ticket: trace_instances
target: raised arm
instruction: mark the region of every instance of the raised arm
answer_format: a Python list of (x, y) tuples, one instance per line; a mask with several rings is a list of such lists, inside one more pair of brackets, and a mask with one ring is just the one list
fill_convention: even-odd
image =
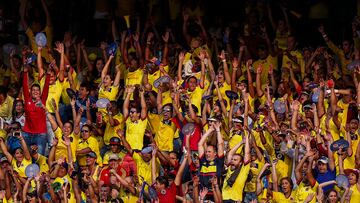
[(188, 26), (187, 28), (188, 24), (189, 16), (187, 13), (183, 12), (183, 24), (182, 29), (183, 35), (188, 45), (189, 43), (190, 45), (191, 39), (191, 37), (188, 32)]
[(167, 65), (168, 64), (168, 60), (169, 50), (168, 45), (169, 35), (170, 35), (168, 31), (162, 36), (162, 38), (164, 42), (164, 46), (162, 59), (162, 63), (163, 65)]
[(217, 153), (218, 157), (223, 157), (224, 155), (224, 142), (223, 137), (221, 133), (221, 122), (219, 121), (214, 124), (214, 126), (216, 131), (217, 137)]
[(297, 124), (297, 119), (298, 113), (300, 106), (300, 102), (296, 100), (294, 100), (292, 104), (292, 110), (291, 125), (291, 129), (296, 132), (298, 131)]
[(226, 61), (225, 52), (226, 51), (222, 50), (220, 55), (219, 57), (221, 60), (223, 65), (225, 80), (228, 85), (231, 85), (231, 77), (229, 72), (228, 65)]
[[(247, 136), (245, 135), (243, 140), (235, 145), (227, 154), (226, 164), (229, 165), (231, 162), (231, 160), (233, 156), (237, 151), (240, 147), (241, 146), (245, 143), (245, 141), (247, 138)], [(244, 159), (244, 162), (245, 163), (248, 163), (246, 162), (245, 161)]]
[(189, 158), (190, 154), (189, 156), (189, 153), (185, 153), (184, 156), (184, 158), (179, 168), (174, 181), (175, 185), (178, 186), (181, 184), (182, 176), (183, 178), (183, 173), (187, 164), (187, 162)]
[(132, 155), (133, 153), (133, 151), (130, 145), (127, 141), (124, 136), (124, 131), (119, 129), (117, 132), (118, 135), (123, 144), (124, 148), (126, 149), (128, 153)]
[(157, 112), (159, 112), (159, 114), (162, 110), (163, 105), (162, 104), (162, 94), (163, 88), (161, 84), (159, 88), (158, 87), (158, 92), (156, 100), (157, 108)]
[(110, 65), (111, 62), (114, 57), (115, 56), (111, 55), (110, 56), (103, 69), (101, 73), (101, 78), (103, 81), (108, 72)]
[(90, 73), (92, 72), (94, 67), (93, 66), (90, 62), (88, 58), (88, 55), (84, 44), (85, 40), (82, 40), (82, 41), (79, 46), (82, 51), (84, 60), (87, 66)]
[(43, 76), (45, 72), (44, 71), (42, 57), (42, 47), (38, 47), (37, 58), (37, 63), (39, 76), (38, 79), (40, 80)]
[(325, 85), (323, 81), (320, 81), (320, 87), (319, 85), (320, 90), (318, 91), (320, 91), (318, 100), (317, 105), (318, 118), (320, 119), (325, 114), (324, 97), (324, 93), (325, 89), (324, 85)]
[(246, 65), (247, 76), (248, 84), (247, 83), (248, 87), (249, 93), (252, 98), (256, 97), (255, 96), (255, 89), (254, 89), (252, 76), (250, 71), (250, 67), (252, 64), (252, 59), (248, 59), (250, 60), (247, 60)]
[(256, 89), (257, 95), (258, 97), (262, 97), (264, 93), (261, 87), (262, 87), (261, 82), (261, 74), (263, 69), (262, 64), (259, 64), (259, 65), (256, 71)]
[(133, 94), (134, 90), (135, 90), (135, 86), (127, 86), (125, 90), (126, 97), (125, 98), (123, 106), (123, 115), (126, 120), (129, 115), (129, 106), (131, 94)]
[(6, 145), (5, 144), (4, 140), (1, 138), (0, 139), (0, 145), (2, 153), (6, 156), (7, 159), (11, 164), (13, 157), (9, 152)]
[(198, 149), (199, 157), (202, 158), (205, 152), (205, 143), (207, 139), (207, 138), (215, 129), (211, 127), (202, 135), (202, 136), (199, 142), (198, 143)]
[[(235, 56), (234, 59), (232, 61), (232, 67), (231, 82), (231, 87), (232, 91), (236, 91), (237, 79), (237, 73), (239, 65), (239, 61)], [(240, 70), (241, 74), (242, 74), (241, 68)]]
[(185, 55), (183, 52), (180, 52), (179, 56), (177, 57), (179, 58), (178, 71), (177, 75), (178, 81), (182, 80), (182, 68)]
[(52, 26), (51, 17), (46, 4), (45, 0), (41, 0), (41, 2), (44, 12), (46, 16), (46, 26), (50, 26), (48, 27)]
[(31, 156), (26, 143), (24, 138), (22, 134), (19, 134), (21, 135), (17, 137), (20, 141), (21, 146), (23, 151), (24, 157), (26, 160), (31, 160)]
[(121, 75), (120, 64), (119, 64), (115, 66), (116, 73), (115, 78), (113, 84), (114, 87), (118, 87), (120, 83)]
[(147, 115), (147, 106), (144, 95), (145, 91), (143, 87), (140, 87), (139, 94), (140, 92), (141, 106), (141, 118), (142, 120), (146, 119)]

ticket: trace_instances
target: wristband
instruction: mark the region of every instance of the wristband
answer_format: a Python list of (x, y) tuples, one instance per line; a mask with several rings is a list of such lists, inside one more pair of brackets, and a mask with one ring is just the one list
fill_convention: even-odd
[(223, 59), (222, 62), (226, 62), (226, 59)]

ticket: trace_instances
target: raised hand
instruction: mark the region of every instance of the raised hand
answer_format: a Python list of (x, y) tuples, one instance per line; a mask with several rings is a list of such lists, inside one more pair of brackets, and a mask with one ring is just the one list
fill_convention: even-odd
[(185, 56), (184, 52), (180, 52), (179, 57), (178, 57), (180, 62), (183, 62), (185, 57)]
[(225, 60), (226, 59), (225, 55), (225, 51), (223, 50), (222, 50), (219, 56), (219, 57), (221, 60)]
[(166, 43), (168, 43), (169, 37), (169, 32), (165, 32), (165, 33), (162, 37), (163, 41)]
[(154, 33), (153, 32), (149, 32), (147, 36), (147, 42), (151, 42), (154, 36)]
[(294, 100), (291, 105), (292, 110), (294, 111), (298, 111), (300, 108), (300, 102), (298, 100)]
[(204, 187), (200, 192), (199, 194), (201, 199), (204, 199), (208, 192), (208, 188)]
[(271, 63), (269, 66), (268, 74), (271, 75), (273, 74), (273, 65)]
[(323, 25), (321, 25), (318, 27), (318, 31), (322, 34), (325, 34), (325, 29)]
[(105, 50), (107, 48), (108, 44), (106, 42), (102, 41), (100, 44), (100, 49)]
[(132, 36), (135, 42), (138, 42), (139, 40), (139, 34), (137, 33), (133, 34)]
[(239, 62), (237, 57), (234, 57), (232, 61), (232, 65), (234, 69), (237, 69), (239, 65)]

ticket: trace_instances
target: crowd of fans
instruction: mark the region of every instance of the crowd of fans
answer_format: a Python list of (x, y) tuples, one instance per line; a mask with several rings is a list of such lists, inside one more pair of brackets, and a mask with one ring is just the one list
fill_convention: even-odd
[[(40, 0), (41, 8), (45, 15), (45, 25), (36, 20), (29, 21), (27, 12), (30, 2), (21, 0), (19, 5), (20, 23), (26, 34), (28, 43), (14, 47), (5, 45), (0, 70), (0, 202), (195, 202), (252, 202), (302, 202), (360, 203), (360, 147), (359, 143), (360, 73), (360, 19), (356, 17), (351, 23), (352, 40), (343, 40), (340, 47), (334, 43), (321, 23), (312, 33), (323, 38), (324, 46), (300, 46), (288, 17), (295, 13), (282, 6), (267, 3), (261, 13), (254, 7), (248, 6), (246, 20), (223, 27), (208, 29), (203, 22), (204, 17), (200, 7), (182, 7), (181, 23), (160, 30), (153, 20), (130, 16), (120, 17), (126, 27), (120, 27), (114, 19), (110, 25), (113, 39), (107, 42), (100, 42), (99, 48), (87, 48), (85, 39), (77, 39), (76, 33), (66, 32), (62, 41), (53, 42), (53, 26), (46, 0)], [(282, 18), (276, 21), (273, 15), (274, 6), (281, 12)]]

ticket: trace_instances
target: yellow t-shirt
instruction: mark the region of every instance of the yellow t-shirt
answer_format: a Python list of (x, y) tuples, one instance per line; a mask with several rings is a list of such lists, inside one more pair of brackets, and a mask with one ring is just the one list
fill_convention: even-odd
[[(40, 32), (42, 32), (46, 35), (47, 41), (46, 47), (42, 49), (42, 57), (44, 57), (48, 63), (52, 61), (50, 61), (50, 56), (48, 52), (48, 47), (51, 51), (52, 46), (53, 30), (54, 29), (50, 26), (46, 26), (44, 30)], [(37, 47), (34, 34), (30, 27), (29, 26), (26, 30), (26, 35), (27, 35), (31, 45), (31, 47), (35, 54), (36, 52), (37, 54)]]
[(130, 145), (132, 149), (142, 150), (143, 146), (143, 140), (144, 136), (148, 121), (148, 119), (143, 119), (145, 120), (140, 119), (136, 122), (132, 122), (130, 118), (128, 117), (126, 121), (126, 139), (127, 141)]
[(205, 90), (206, 89), (202, 89), (200, 86), (197, 86), (193, 92), (188, 91), (189, 96), (191, 103), (195, 105), (198, 109), (198, 115), (201, 115), (201, 103), (203, 94)]
[[(62, 93), (61, 94), (62, 102), (67, 105), (70, 105), (70, 99), (66, 91), (67, 88), (70, 88), (70, 83), (68, 79), (69, 78), (64, 78), (63, 85)], [(72, 76), (76, 89), (79, 89), (79, 87), (76, 87), (80, 85), (78, 82), (77, 77), (77, 75), (75, 71), (72, 71)]]
[[(100, 149), (97, 140), (92, 136), (91, 136), (86, 140), (80, 139), (78, 142), (77, 151), (82, 150), (88, 148), (90, 148), (97, 156), (97, 158), (96, 163), (101, 166), (102, 166), (102, 162), (100, 154)], [(86, 155), (84, 156), (78, 156), (77, 159), (80, 166), (82, 166), (86, 165)]]
[(11, 76), (11, 69), (7, 67), (5, 69), (3, 64), (2, 66), (1, 64), (0, 69), (0, 85), (4, 85), (3, 82), (4, 84), (4, 79), (7, 78), (12, 79), (10, 78)]
[(276, 33), (276, 35), (275, 40), (277, 41), (278, 45), (279, 48), (283, 50), (286, 50), (287, 48), (287, 41), (288, 37), (290, 34), (290, 32), (289, 31), (285, 33), (281, 33), (277, 28)]
[[(49, 85), (49, 90), (48, 97), (46, 101), (46, 107), (50, 113), (54, 113), (55, 112), (52, 104), (51, 100), (54, 99), (57, 106), (58, 107), (59, 107), (59, 103), (63, 87), (63, 83), (58, 80), (60, 79), (56, 79), (55, 83), (51, 85)], [(41, 80), (41, 86), (43, 90), (44, 88), (45, 78), (44, 76)]]
[(352, 192), (350, 199), (350, 203), (356, 203), (360, 202), (360, 193), (359, 188), (357, 184), (356, 184), (352, 186), (351, 185), (350, 189)]
[[(148, 81), (151, 86), (152, 84), (152, 90), (155, 90), (153, 91), (158, 92), (158, 89), (153, 86), (154, 81), (161, 77), (162, 75), (160, 70), (158, 70), (152, 74), (149, 73), (148, 76)], [(163, 68), (165, 71), (166, 72), (170, 71), (169, 70), (169, 66), (164, 66)]]
[[(146, 163), (138, 153), (134, 152), (132, 156), (136, 164), (137, 168), (137, 173), (139, 180), (139, 184), (141, 185), (145, 180), (147, 183), (151, 183), (152, 181), (152, 177), (151, 173), (152, 169), (151, 161), (147, 162)], [(157, 165), (157, 172), (159, 168), (159, 164), (158, 159), (156, 163)]]
[(264, 60), (260, 59), (254, 62), (253, 65), (253, 66), (256, 71), (259, 67), (261, 63), (263, 68), (261, 75), (261, 84), (263, 85), (267, 83), (268, 79), (268, 72), (270, 68), (270, 65), (272, 65), (274, 69), (276, 69), (278, 65), (277, 60), (278, 60), (277, 57), (274, 57), (269, 54)]
[(14, 170), (15, 171), (17, 172), (19, 176), (25, 178), (27, 177), (25, 173), (26, 167), (31, 164), (32, 164), (32, 161), (30, 160), (26, 160), (26, 158), (24, 157), (20, 164), (21, 165), (17, 165), (17, 162), (15, 158), (12, 159), (11, 164)]
[(272, 198), (273, 203), (290, 203), (295, 202), (296, 197), (296, 193), (293, 191), (292, 191), (290, 196), (287, 199), (284, 194), (280, 192), (272, 192), (273, 197)]
[(117, 133), (117, 130), (125, 128), (124, 127), (124, 119), (122, 114), (120, 113), (118, 114), (113, 116), (114, 121), (118, 121), (120, 123), (116, 126), (111, 126), (109, 122), (107, 120), (104, 135), (104, 141), (105, 145), (109, 145), (110, 139), (113, 137), (119, 137)]
[(0, 106), (0, 117), (6, 119), (7, 119), (12, 117), (12, 112), (14, 99), (10, 96), (8, 94), (5, 100)]
[(49, 172), (49, 167), (47, 161), (47, 157), (44, 156), (40, 154), (38, 154), (38, 159), (36, 160), (36, 164), (38, 164), (40, 169), (40, 173), (45, 173)]
[(137, 202), (139, 198), (138, 195), (135, 195), (129, 192), (127, 193), (123, 192), (123, 189), (120, 196), (124, 203), (135, 203)]
[(171, 92), (169, 91), (165, 91), (167, 92), (162, 92), (162, 105), (164, 106), (165, 104), (172, 103)]
[(126, 76), (125, 85), (135, 85), (139, 84), (138, 85), (142, 84), (142, 81), (143, 73), (142, 69), (139, 68), (133, 72), (129, 72), (129, 71), (126, 72)]
[[(305, 62), (303, 56), (301, 52), (297, 50), (293, 51), (290, 51), (290, 53), (291, 55), (296, 57), (297, 59), (297, 63), (299, 64), (301, 72), (301, 78), (303, 79), (305, 76)], [(289, 56), (284, 55), (283, 58), (282, 62), (282, 66), (280, 67), (288, 67), (287, 62), (290, 62), (292, 65), (292, 67), (295, 67), (295, 63), (291, 60), (287, 57)]]
[(174, 123), (170, 121), (169, 124), (164, 124), (162, 116), (155, 114), (149, 114), (149, 122), (151, 126), (152, 130), (155, 134), (155, 141), (160, 151), (173, 151), (173, 141), (175, 136), (176, 128), (175, 124)]
[(311, 203), (315, 203), (316, 201), (316, 194), (318, 186), (318, 185), (317, 181), (313, 187), (310, 186), (306, 186), (302, 181), (298, 186), (296, 190), (296, 201), (299, 202), (304, 202), (308, 195), (313, 193), (314, 194), (315, 194), (314, 198), (312, 199)]
[[(340, 137), (339, 138), (340, 132), (337, 128), (337, 127), (333, 121), (333, 119), (330, 119), (329, 124), (329, 128), (331, 129), (329, 129), (333, 137), (334, 141), (338, 140)], [(320, 128), (322, 132), (326, 132), (326, 114), (320, 118)], [(341, 119), (340, 116), (339, 119)]]
[[(228, 143), (228, 145), (230, 150), (234, 148), (237, 144), (241, 142), (243, 138), (242, 135), (235, 134), (235, 132), (233, 131), (229, 134), (231, 134), (231, 137)], [(242, 152), (243, 146), (240, 146), (238, 150), (235, 152), (239, 154)]]
[(256, 181), (258, 174), (259, 176), (260, 171), (264, 164), (257, 159), (256, 160), (249, 163), (248, 165), (250, 165), (250, 169), (252, 176), (251, 180), (246, 182), (244, 190), (246, 192), (255, 192), (256, 190)]
[[(55, 137), (58, 139), (58, 143), (56, 147), (55, 156), (55, 160), (57, 160), (61, 157), (62, 157), (66, 158), (67, 162), (69, 160), (67, 151), (67, 147), (65, 144), (63, 138), (62, 140), (63, 133), (61, 129), (59, 128), (57, 128), (54, 133), (55, 133)], [(77, 136), (73, 133), (70, 134), (70, 139), (71, 143), (70, 145), (72, 154), (72, 158), (75, 163), (76, 160), (76, 154), (78, 143), (78, 136)]]
[(341, 124), (342, 126), (346, 126), (347, 120), (348, 110), (349, 104), (344, 103), (342, 99), (337, 102), (337, 106), (338, 106), (342, 109), (344, 110), (342, 112), (338, 114), (339, 120), (340, 118)]
[[(221, 95), (224, 100), (226, 100), (227, 106), (226, 104), (226, 109), (229, 110), (230, 110), (231, 102), (230, 104), (230, 99), (226, 96), (225, 91), (230, 90), (231, 90), (231, 85), (228, 84), (224, 81), (222, 85), (220, 87), (219, 85), (219, 90)], [(214, 103), (218, 100), (218, 96), (216, 88), (213, 92), (214, 97), (213, 102), (214, 100)]]
[(116, 101), (116, 98), (119, 90), (119, 86), (112, 86), (106, 90), (101, 86), (99, 90), (99, 99), (104, 98), (108, 99), (110, 101)]
[(244, 177), (247, 177), (249, 173), (250, 169), (250, 164), (246, 164), (248, 165), (243, 165), (238, 176), (237, 177), (232, 187), (228, 186), (227, 181), (230, 177), (233, 172), (229, 169), (228, 169), (223, 186), (222, 191), (222, 198), (223, 200), (227, 200), (242, 201), (243, 199), (243, 192), (242, 192), (244, 188), (246, 180), (248, 180)]

